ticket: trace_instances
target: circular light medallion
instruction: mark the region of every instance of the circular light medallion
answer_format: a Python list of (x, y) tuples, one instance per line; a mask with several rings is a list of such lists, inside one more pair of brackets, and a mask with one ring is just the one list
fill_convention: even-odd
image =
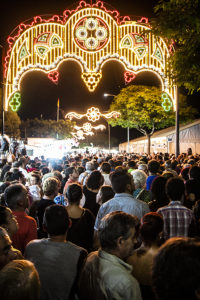
[(97, 29), (98, 25), (98, 20), (94, 18), (88, 18), (85, 23), (85, 27), (89, 30), (93, 30)]
[(91, 37), (87, 39), (86, 38), (85, 44), (87, 48), (88, 49), (93, 50), (97, 48), (98, 44), (98, 40), (96, 38), (92, 37)]
[(92, 130), (92, 127), (90, 123), (87, 123), (83, 124), (83, 127), (84, 131), (89, 132)]
[(96, 38), (100, 41), (105, 40), (107, 36), (107, 32), (106, 28), (102, 27), (98, 27), (98, 29), (96, 31)]
[(87, 37), (88, 33), (85, 27), (81, 26), (76, 30), (76, 37), (80, 40), (85, 40)]
[(83, 49), (87, 51), (93, 51), (102, 49), (107, 43), (108, 42), (108, 38), (109, 32), (108, 27), (105, 22), (101, 19), (97, 17), (85, 17), (78, 21), (78, 23), (76, 24), (74, 33), (75, 39), (76, 44)]

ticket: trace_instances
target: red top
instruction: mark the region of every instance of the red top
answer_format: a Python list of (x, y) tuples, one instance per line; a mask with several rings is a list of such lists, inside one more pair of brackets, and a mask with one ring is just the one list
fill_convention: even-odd
[(24, 212), (13, 211), (13, 216), (14, 214), (19, 224), (19, 228), (16, 234), (12, 237), (13, 245), (13, 246), (19, 250), (23, 253), (27, 244), (32, 240), (35, 239), (37, 239), (37, 224), (35, 219), (29, 216)]

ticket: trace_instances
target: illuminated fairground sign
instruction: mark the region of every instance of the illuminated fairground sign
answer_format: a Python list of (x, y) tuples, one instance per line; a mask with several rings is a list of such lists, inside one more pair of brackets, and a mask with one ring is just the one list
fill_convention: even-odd
[(107, 10), (102, 1), (90, 5), (82, 0), (76, 9), (72, 10), (65, 10), (62, 16), (54, 15), (48, 20), (38, 16), (34, 18), (30, 24), (22, 23), (18, 26), (16, 35), (8, 37), (8, 41), (9, 47), (5, 61), (4, 75), (5, 79), (5, 108), (7, 111), (9, 106), (16, 111), (19, 107), (21, 103), (21, 82), (24, 75), (28, 72), (38, 70), (46, 73), (49, 79), (56, 83), (59, 81), (59, 74), (58, 67), (63, 61), (70, 60), (74, 60), (80, 65), (81, 73), (81, 77), (90, 92), (92, 92), (97, 88), (102, 76), (102, 69), (105, 63), (112, 60), (120, 62), (124, 67), (124, 78), (126, 83), (131, 82), (139, 72), (148, 71), (155, 73), (160, 80), (163, 92), (168, 94), (172, 101), (175, 109), (176, 88), (166, 73), (167, 60), (170, 58), (170, 50), (162, 38), (153, 35), (147, 19), (142, 17), (140, 20), (132, 21), (129, 16), (121, 17), (118, 11), (114, 10)]

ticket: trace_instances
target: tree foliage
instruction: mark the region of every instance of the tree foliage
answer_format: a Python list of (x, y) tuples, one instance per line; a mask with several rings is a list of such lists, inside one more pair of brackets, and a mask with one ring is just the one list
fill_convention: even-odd
[[(161, 91), (158, 87), (143, 86), (135, 85), (131, 85), (127, 87), (122, 89), (118, 95), (114, 99), (110, 107), (110, 111), (115, 110), (120, 112), (121, 114), (119, 118), (110, 120), (109, 123), (113, 126), (119, 125), (126, 128), (128, 127), (135, 128), (148, 137), (149, 143), (148, 149), (150, 149), (150, 137), (153, 133), (155, 129), (159, 129), (167, 127), (175, 124), (175, 113), (172, 109), (168, 112), (164, 111), (162, 106)], [(186, 98), (182, 94), (180, 97), (180, 122), (185, 123), (190, 121), (194, 119), (194, 115), (198, 112), (192, 107), (187, 105)]]
[(55, 120), (45, 120), (36, 118), (34, 119), (26, 119), (28, 120), (22, 122), (21, 130), (25, 131), (26, 132), (26, 136), (31, 137), (44, 137), (42, 138), (49, 137), (56, 138), (58, 135), (59, 139), (71, 138), (71, 133), (73, 129), (74, 123), (69, 120), (59, 120), (58, 122)]
[(20, 136), (20, 127), (21, 121), (17, 113), (12, 111), (9, 111), (5, 112), (5, 121), (4, 130), (7, 135), (11, 137), (19, 138)]
[(121, 113), (120, 117), (116, 119), (112, 119), (110, 122), (113, 126), (118, 125), (125, 127), (135, 128), (145, 135), (152, 135), (155, 129), (162, 128), (174, 124), (174, 114), (172, 110), (169, 112), (165, 112), (162, 106), (161, 91), (158, 87), (143, 86), (131, 85), (127, 87), (122, 89), (118, 96), (114, 97), (114, 101), (111, 105), (110, 110), (116, 110)]
[[(20, 136), (20, 128), (21, 121), (17, 113), (10, 110), (5, 112), (4, 113), (4, 130), (5, 134), (6, 134), (11, 137), (19, 138)], [(0, 123), (1, 133), (2, 131), (2, 89), (0, 89), (0, 113), (1, 111), (0, 118)]]
[(182, 1), (178, 0), (160, 0), (158, 4), (155, 8), (156, 18), (152, 22), (152, 30), (158, 35), (169, 40), (173, 40), (176, 49), (175, 54), (171, 56), (170, 67), (169, 69), (173, 70), (172, 76), (173, 76), (179, 86), (183, 86), (191, 92), (200, 89), (200, 15), (200, 0), (186, 0)]

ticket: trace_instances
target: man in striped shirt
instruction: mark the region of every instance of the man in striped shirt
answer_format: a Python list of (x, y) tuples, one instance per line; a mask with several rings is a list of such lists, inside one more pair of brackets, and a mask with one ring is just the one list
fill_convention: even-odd
[(167, 238), (175, 237), (179, 236), (180, 237), (187, 237), (190, 233), (193, 224), (194, 218), (193, 213), (190, 209), (186, 208), (183, 204), (184, 194), (185, 189), (183, 180), (179, 177), (173, 177), (168, 180), (166, 187), (166, 192), (169, 199), (170, 203), (166, 206), (159, 208), (157, 212), (163, 216), (164, 224), (164, 232)]

